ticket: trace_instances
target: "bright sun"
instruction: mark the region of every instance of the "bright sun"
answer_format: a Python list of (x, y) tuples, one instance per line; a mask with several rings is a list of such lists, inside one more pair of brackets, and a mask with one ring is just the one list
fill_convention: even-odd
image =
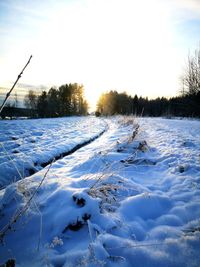
[[(53, 19), (46, 29), (47, 31), (45, 36), (41, 36), (42, 41), (36, 49), (36, 53), (41, 53), (39, 65), (45, 64), (45, 71), (49, 73), (48, 80), (51, 76), (53, 81), (59, 82), (68, 80), (83, 83), (86, 91), (85, 93), (93, 109), (97, 99), (102, 92), (109, 89), (129, 90), (136, 93), (150, 95), (149, 88), (145, 84), (154, 85), (154, 92), (151, 92), (152, 96), (158, 95), (159, 86), (162, 81), (165, 74), (165, 69), (163, 69), (163, 61), (165, 61), (166, 72), (169, 65), (173, 66), (172, 61), (175, 52), (168, 48), (172, 38), (167, 13), (161, 5), (156, 1), (86, 1), (84, 5), (80, 4), (68, 6), (62, 9), (58, 9)], [(169, 87), (171, 81), (169, 80), (167, 86)], [(51, 64), (46, 64), (50, 60)]]

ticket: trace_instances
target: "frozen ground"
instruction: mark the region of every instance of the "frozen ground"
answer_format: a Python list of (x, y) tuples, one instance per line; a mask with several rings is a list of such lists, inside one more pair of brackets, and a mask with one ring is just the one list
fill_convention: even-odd
[[(134, 266), (200, 267), (200, 261), (200, 121), (194, 121), (157, 119), (149, 119), (114, 118), (106, 120), (110, 128), (100, 137), (93, 142), (70, 155), (61, 159), (30, 177), (9, 186), (5, 189), (0, 191), (0, 226), (2, 243), (0, 247), (0, 264), (12, 258), (16, 260), (17, 266), (121, 266), (129, 267)], [(42, 185), (38, 187), (44, 177)]]
[(46, 119), (26, 120), (0, 121), (0, 189), (13, 182), (28, 176), (36, 172), (53, 160), (63, 156), (73, 150), (77, 148), (77, 146), (82, 145), (99, 136), (106, 128), (106, 123), (93, 117), (88, 118), (84, 117), (69, 117), (67, 118)]

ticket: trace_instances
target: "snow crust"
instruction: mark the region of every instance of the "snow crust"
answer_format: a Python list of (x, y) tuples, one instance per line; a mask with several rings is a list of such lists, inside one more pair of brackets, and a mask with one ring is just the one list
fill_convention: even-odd
[[(200, 151), (200, 121), (141, 118), (136, 119), (116, 117), (99, 120), (95, 134), (105, 127), (105, 120), (110, 128), (100, 137), (93, 142), (72, 154), (53, 163), (44, 181), (24, 215), (17, 220), (6, 233), (0, 246), (0, 264), (11, 258), (15, 258), (17, 266), (123, 266), (127, 267), (136, 266), (165, 266), (169, 267), (200, 266)], [(16, 211), (23, 208), (47, 171), (48, 167), (25, 179), (12, 184), (0, 191), (0, 231), (11, 220)], [(51, 120), (44, 120), (43, 126), (46, 122), (47, 128), (51, 127)], [(59, 145), (60, 149), (68, 143), (62, 140)], [(61, 126), (57, 133), (58, 140), (60, 130), (63, 135), (64, 130)], [(85, 138), (84, 129), (80, 135)], [(56, 120), (52, 120), (58, 130)], [(88, 125), (87, 119), (82, 123)], [(29, 139), (32, 134), (29, 128)], [(15, 122), (15, 126), (23, 122)]]

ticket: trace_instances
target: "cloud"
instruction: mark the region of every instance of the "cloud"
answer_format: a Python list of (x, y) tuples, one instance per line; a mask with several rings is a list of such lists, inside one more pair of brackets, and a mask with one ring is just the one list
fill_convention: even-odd
[[(18, 83), (12, 92), (10, 96), (8, 101), (9, 103), (13, 103), (15, 100), (16, 95), (19, 102), (19, 107), (23, 107), (24, 103), (24, 96), (29, 92), (27, 91), (32, 90), (38, 95), (40, 95), (42, 91), (48, 91), (50, 88), (50, 86), (39, 85), (35, 85), (24, 83)], [(0, 87), (0, 105), (2, 104), (8, 91), (9, 91), (13, 84), (11, 82), (4, 87)]]
[(39, 91), (37, 90), (41, 91), (43, 90), (47, 90), (50, 88), (44, 85), (36, 85), (24, 83), (18, 83), (17, 86), (17, 88), (28, 89), (34, 90)]
[(200, 19), (200, 1), (198, 0), (167, 0), (166, 2), (167, 4), (171, 3), (170, 4), (175, 11), (178, 16), (182, 19), (188, 19), (186, 20), (196, 19)]

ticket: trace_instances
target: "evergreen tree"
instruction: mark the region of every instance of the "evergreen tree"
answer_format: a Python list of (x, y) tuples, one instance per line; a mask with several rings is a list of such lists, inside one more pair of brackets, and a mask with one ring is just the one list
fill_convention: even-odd
[(48, 100), (46, 91), (43, 91), (41, 95), (38, 98), (37, 104), (37, 108), (38, 116), (42, 118), (47, 117), (48, 115)]

